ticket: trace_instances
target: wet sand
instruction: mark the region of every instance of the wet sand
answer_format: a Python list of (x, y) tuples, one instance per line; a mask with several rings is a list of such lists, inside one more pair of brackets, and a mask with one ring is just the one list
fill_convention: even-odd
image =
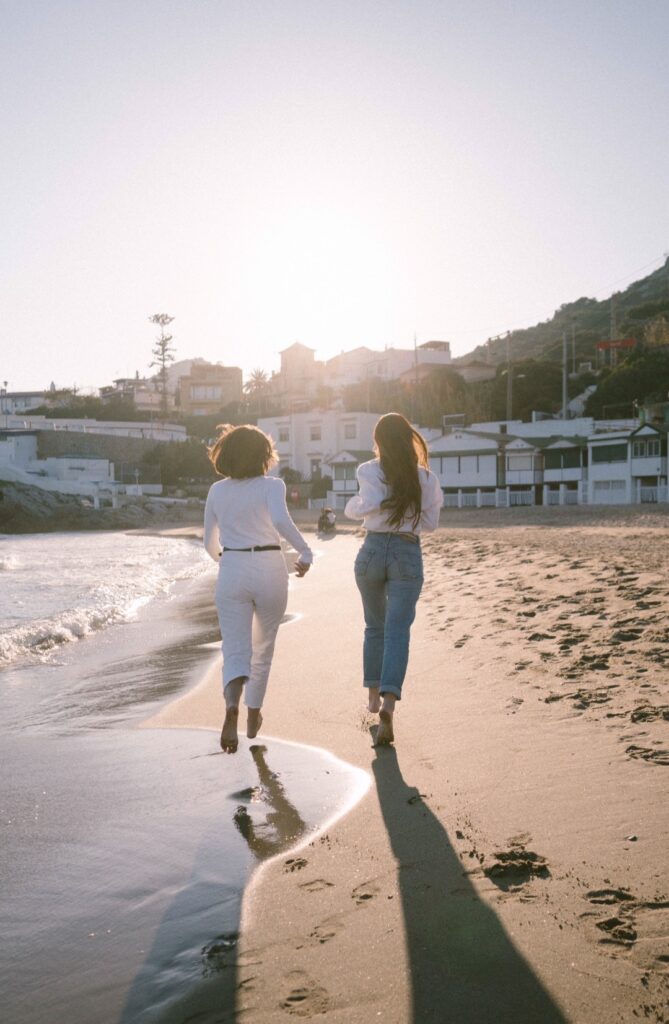
[(12, 1024), (179, 1024), (215, 1004), (218, 1020), (233, 1012), (239, 983), (237, 944), (242, 894), (257, 865), (312, 838), (370, 784), (366, 775), (321, 750), (280, 740), (259, 740), (245, 757), (232, 760), (221, 754), (216, 731), (136, 729), (148, 713), (198, 681), (213, 658), (217, 635), (212, 575), (177, 587), (169, 597), (149, 603), (135, 619), (57, 648), (45, 659), (26, 658), (3, 672), (3, 715), (0, 739), (3, 755), (0, 941), (1, 1018)]
[[(265, 733), (321, 746), (370, 773), (373, 788), (348, 814), (295, 857), (274, 859), (246, 893), (242, 913), (236, 1016), (260, 1024), (317, 1016), (344, 1024), (380, 1019), (395, 1024), (459, 1024), (664, 1021), (669, 959), (668, 796), (669, 518), (665, 509), (483, 510), (446, 515), (442, 529), (425, 540), (426, 583), (414, 630), (405, 697), (395, 716), (396, 749), (373, 749), (360, 681), (361, 611), (351, 575), (358, 540), (350, 534), (315, 544), (320, 553), (313, 571), (292, 586), (289, 611), (303, 615), (280, 633), (265, 711)], [(221, 703), (218, 665), (197, 689), (164, 708), (153, 724), (220, 728)], [(202, 1021), (226, 1020), (211, 1006)], [(250, 757), (245, 739), (237, 757)]]

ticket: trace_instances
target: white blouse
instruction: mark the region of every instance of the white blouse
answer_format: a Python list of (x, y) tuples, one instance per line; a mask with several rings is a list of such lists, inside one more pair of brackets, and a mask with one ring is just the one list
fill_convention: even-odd
[(222, 548), (245, 548), (278, 544), (283, 536), (298, 553), (301, 562), (311, 564), (314, 555), (291, 517), (286, 504), (286, 485), (281, 478), (270, 476), (259, 476), (246, 479), (222, 479), (211, 486), (206, 501), (204, 519), (204, 544), (207, 551), (214, 560), (218, 561)]
[(434, 531), (439, 524), (439, 512), (443, 503), (443, 493), (437, 477), (434, 473), (421, 467), (418, 469), (422, 495), (421, 517), (415, 527), (412, 516), (406, 516), (399, 525), (391, 526), (388, 522), (388, 512), (380, 507), (383, 500), (390, 496), (390, 487), (385, 483), (379, 460), (372, 460), (358, 466), (357, 474), (359, 493), (348, 501), (345, 508), (345, 515), (352, 519), (363, 519), (363, 525), (366, 530), (376, 532), (400, 532), (417, 533)]

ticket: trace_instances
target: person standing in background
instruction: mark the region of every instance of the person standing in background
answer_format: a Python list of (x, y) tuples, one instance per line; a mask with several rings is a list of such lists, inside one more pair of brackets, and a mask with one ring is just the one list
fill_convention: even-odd
[(247, 709), (247, 736), (254, 739), (262, 723), (261, 709), (267, 686), (277, 632), (287, 606), (288, 573), (280, 542), (282, 536), (299, 552), (295, 568), (298, 577), (304, 576), (312, 564), (313, 554), (291, 518), (286, 505), (286, 486), (282, 479), (266, 475), (277, 458), (271, 438), (253, 425), (233, 426), (224, 425), (208, 453), (217, 473), (224, 478), (211, 486), (206, 500), (204, 522), (204, 543), (208, 554), (220, 564), (215, 595), (222, 640), (223, 658), (223, 687), (226, 711), (219, 742), (224, 753), (235, 753), (238, 746), (237, 724), (240, 699), (244, 690)]
[(396, 703), (400, 699), (408, 662), (410, 631), (423, 582), (423, 570), (420, 533), (437, 529), (443, 494), (438, 479), (429, 469), (427, 447), (424, 439), (401, 414), (390, 413), (380, 418), (374, 429), (375, 459), (360, 465), (357, 472), (359, 493), (348, 501), (344, 513), (350, 518), (363, 520), (366, 535), (355, 561), (355, 579), (362, 598), (365, 625), (363, 649), (363, 684), (368, 690), (370, 712), (380, 714), (375, 741), (378, 746), (394, 741), (393, 717)]

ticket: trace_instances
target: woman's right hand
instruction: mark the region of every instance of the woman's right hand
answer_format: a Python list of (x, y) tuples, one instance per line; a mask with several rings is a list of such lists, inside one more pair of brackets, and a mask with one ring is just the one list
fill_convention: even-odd
[(302, 578), (309, 570), (311, 566), (310, 563), (301, 562), (299, 559), (295, 564), (295, 571), (298, 578)]

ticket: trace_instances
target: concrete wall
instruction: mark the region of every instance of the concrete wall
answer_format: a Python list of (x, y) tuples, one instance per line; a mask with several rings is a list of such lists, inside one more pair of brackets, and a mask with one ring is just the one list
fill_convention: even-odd
[(79, 433), (72, 431), (54, 431), (46, 430), (39, 432), (37, 457), (41, 459), (46, 459), (53, 456), (85, 456), (108, 460), (116, 465), (118, 470), (124, 462), (138, 466), (146, 455), (151, 456), (160, 443), (152, 440), (128, 437), (115, 437), (101, 434)]

